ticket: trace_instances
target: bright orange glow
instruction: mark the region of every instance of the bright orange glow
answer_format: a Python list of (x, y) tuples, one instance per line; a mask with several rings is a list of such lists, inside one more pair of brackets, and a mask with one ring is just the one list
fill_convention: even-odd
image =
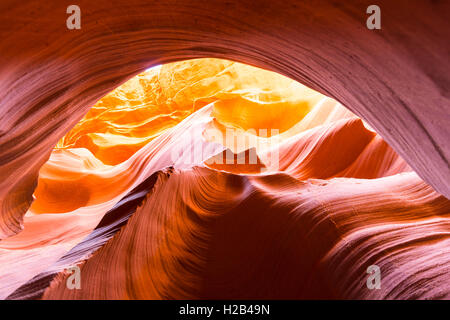
[(126, 160), (138, 150), (161, 133), (175, 125), (195, 111), (209, 103), (214, 102), (213, 116), (222, 124), (244, 129), (269, 129), (269, 137), (271, 128), (284, 132), (302, 119), (323, 96), (299, 83), (279, 74), (239, 63), (217, 59), (198, 59), (166, 64), (159, 68), (150, 69), (129, 80), (96, 103), (79, 123), (58, 142), (56, 149), (86, 148), (98, 159), (107, 165), (116, 165)]
[[(129, 186), (126, 170), (120, 167), (114, 168), (120, 164), (128, 166), (125, 162), (131, 158), (137, 151), (196, 111), (210, 103), (214, 103), (211, 115), (214, 118), (209, 125), (209, 132), (216, 130), (224, 133), (228, 127), (243, 130), (254, 130), (253, 135), (258, 135), (260, 129), (267, 129), (267, 136), (271, 137), (271, 129), (276, 129), (280, 133), (285, 132), (301, 120), (324, 96), (282, 75), (247, 65), (219, 59), (197, 59), (168, 64), (155, 68), (151, 68), (131, 79), (107, 95), (95, 104), (81, 121), (58, 142), (50, 160), (41, 168), (39, 181), (31, 211), (35, 213), (51, 213), (68, 212), (78, 208), (104, 202), (119, 194)], [(227, 142), (210, 137), (209, 139), (225, 145), (236, 152), (246, 151), (227, 146)]]
[[(61, 271), (44, 293), (43, 299), (144, 299), (216, 297), (255, 297), (272, 293), (272, 286), (284, 297), (298, 297), (298, 288), (323, 261), (336, 261), (328, 254), (348, 255), (349, 246), (346, 236), (369, 238), (381, 236), (378, 231), (389, 223), (387, 235), (396, 241), (401, 231), (408, 242), (415, 233), (405, 227), (405, 221), (409, 221), (413, 231), (418, 223), (430, 224), (431, 218), (436, 224), (429, 231), (431, 235), (446, 229), (447, 200), (437, 194), (418, 177), (401, 157), (369, 126), (339, 103), (281, 75), (242, 64), (216, 59), (200, 59), (169, 64), (143, 72), (98, 101), (78, 124), (62, 138), (41, 170), (33, 204), (24, 219), (24, 232), (2, 241), (0, 248), (17, 261), (27, 261), (33, 274), (41, 271), (41, 261), (53, 262), (71, 249), (68, 260), (76, 255), (83, 275), (83, 290), (68, 290), (65, 279), (69, 275)], [(286, 282), (264, 282), (268, 274), (287, 274)], [(352, 268), (355, 262), (350, 260), (344, 271)], [(236, 283), (236, 274), (246, 275)], [(359, 251), (360, 243), (356, 242), (354, 250)], [(230, 291), (222, 291), (225, 282)], [(86, 248), (93, 254), (86, 257)], [(316, 278), (323, 280), (320, 271)]]

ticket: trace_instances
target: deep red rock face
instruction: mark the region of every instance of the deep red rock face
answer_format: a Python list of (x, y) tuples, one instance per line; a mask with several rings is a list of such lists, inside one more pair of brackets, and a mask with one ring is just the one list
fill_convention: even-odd
[[(93, 299), (266, 298), (435, 299), (450, 298), (450, 203), (450, 105), (449, 101), (450, 3), (443, 1), (377, 1), (382, 11), (382, 30), (366, 29), (368, 1), (218, 1), (122, 1), (113, 5), (108, 1), (78, 1), (82, 15), (81, 30), (67, 30), (65, 3), (3, 1), (0, 5), (0, 225), (0, 298)], [(120, 84), (153, 65), (202, 57), (223, 58), (278, 72), (327, 96), (306, 89), (282, 90), (282, 84), (294, 83), (291, 79), (254, 76), (248, 67), (239, 74), (231, 61), (179, 62), (148, 81), (143, 78), (94, 104)], [(237, 136), (255, 141), (243, 148), (235, 148), (217, 135), (232, 126)], [(366, 287), (368, 266), (379, 266), (383, 278), (380, 290)], [(66, 268), (76, 265), (81, 269), (82, 289), (68, 288)], [(243, 132), (250, 129), (278, 129), (278, 133), (266, 136)]]

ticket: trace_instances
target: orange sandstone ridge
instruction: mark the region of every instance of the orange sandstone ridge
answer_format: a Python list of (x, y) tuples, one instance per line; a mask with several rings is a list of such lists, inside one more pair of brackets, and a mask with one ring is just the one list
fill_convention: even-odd
[[(0, 7), (0, 182), (0, 239), (7, 239), (23, 230), (23, 217), (31, 205), (40, 169), (48, 159), (56, 143), (75, 126), (98, 100), (127, 80), (153, 65), (195, 58), (214, 57), (239, 61), (283, 74), (335, 99), (366, 121), (408, 164), (419, 176), (441, 194), (450, 199), (449, 97), (448, 92), (450, 62), (448, 58), (450, 31), (450, 3), (446, 1), (417, 0), (412, 7), (407, 0), (378, 0), (377, 5), (392, 18), (383, 20), (381, 30), (367, 30), (365, 23), (367, 4), (361, 1), (336, 2), (329, 0), (299, 2), (294, 0), (257, 2), (250, 0), (204, 1), (195, 6), (188, 0), (168, 0), (157, 2), (145, 0), (129, 0), (113, 6), (107, 1), (78, 0), (77, 5), (83, 8), (82, 29), (68, 30), (64, 24), (67, 3), (26, 0), (17, 5), (17, 0), (2, 0)], [(102, 133), (89, 138), (97, 143), (102, 140)], [(134, 139), (134, 148), (139, 146), (139, 139)]]
[[(24, 218), (23, 231), (0, 242), (0, 298), (25, 299), (277, 299), (283, 298), (386, 299), (450, 298), (449, 201), (420, 178), (403, 159), (366, 123), (336, 101), (279, 74), (231, 61), (215, 59), (198, 59), (167, 64), (145, 71), (102, 98), (57, 144), (46, 163), (41, 168), (33, 203)], [(384, 273), (381, 290), (368, 290), (365, 284), (369, 265), (378, 265)], [(70, 276), (67, 269), (77, 265), (81, 272), (81, 289), (67, 287)], [(420, 279), (428, 279), (425, 288)]]

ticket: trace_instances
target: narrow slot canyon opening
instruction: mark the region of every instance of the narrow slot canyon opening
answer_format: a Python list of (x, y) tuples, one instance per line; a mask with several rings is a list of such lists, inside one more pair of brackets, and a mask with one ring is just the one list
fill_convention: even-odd
[[(90, 299), (269, 298), (381, 298), (413, 295), (412, 286), (402, 283), (409, 275), (415, 253), (429, 250), (419, 262), (419, 272), (428, 270), (426, 259), (448, 259), (449, 252), (441, 249), (448, 245), (448, 200), (434, 191), (410, 167), (370, 126), (338, 102), (280, 74), (228, 60), (205, 58), (171, 63), (151, 68), (129, 80), (97, 102), (77, 125), (58, 142), (46, 163), (41, 167), (32, 205), (24, 218), (24, 231), (0, 242), (0, 262), (9, 261), (9, 268), (1, 271), (0, 298), (15, 297)], [(366, 267), (375, 264), (392, 271), (392, 278), (380, 292), (355, 285), (364, 281)], [(83, 290), (69, 290), (65, 284), (69, 274), (64, 270), (73, 265), (82, 267)], [(381, 243), (392, 255), (384, 255), (375, 249), (367, 253), (366, 248)], [(395, 241), (398, 237), (418, 244), (406, 250)], [(446, 276), (437, 269), (433, 279), (436, 284)], [(25, 266), (20, 276), (14, 275), (14, 266)], [(430, 289), (423, 296), (438, 294)], [(414, 234), (419, 227), (423, 231), (420, 236)], [(50, 275), (45, 284), (37, 284)]]
[[(130, 184), (123, 181), (127, 171), (138, 162), (136, 153), (156, 138), (172, 130), (183, 120), (204, 108), (201, 121), (206, 122), (199, 132), (185, 133), (180, 144), (183, 148), (171, 147), (166, 166), (179, 164), (186, 166), (205, 165), (211, 168), (239, 174), (249, 174), (287, 172), (300, 179), (314, 178), (327, 179), (338, 177), (377, 178), (411, 170), (407, 164), (364, 122), (338, 102), (279, 74), (247, 65), (226, 60), (205, 58), (178, 62), (151, 68), (131, 79), (98, 101), (78, 124), (59, 140), (49, 160), (41, 170), (38, 185), (34, 195), (35, 199), (30, 209), (31, 214), (62, 213), (105, 202), (129, 189)], [(200, 138), (209, 143), (219, 145), (211, 149), (202, 145), (196, 146)], [(156, 151), (149, 148), (140, 152), (150, 160), (147, 153)], [(215, 154), (221, 147), (227, 150)], [(117, 174), (123, 179), (118, 181)]]

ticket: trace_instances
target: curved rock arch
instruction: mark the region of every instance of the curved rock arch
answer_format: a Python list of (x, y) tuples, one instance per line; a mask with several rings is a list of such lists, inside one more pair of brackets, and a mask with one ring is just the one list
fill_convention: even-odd
[(413, 7), (409, 1), (377, 1), (382, 13), (382, 30), (366, 29), (366, 9), (372, 2), (361, 0), (342, 2), (328, 0), (306, 1), (201, 0), (197, 1), (173, 0), (158, 1), (130, 0), (115, 5), (108, 1), (76, 1), (81, 9), (81, 30), (67, 30), (66, 25), (66, 8), (69, 3), (45, 3), (38, 1), (26, 1), (18, 5), (15, 1), (5, 0), (0, 6), (0, 159), (0, 239), (19, 233), (22, 217), (31, 203), (39, 167), (47, 160), (54, 145), (87, 111), (94, 102), (126, 80), (152, 65), (191, 58), (209, 57), (226, 58), (279, 72), (334, 98), (368, 122), (408, 163), (421, 177), (446, 197), (450, 197), (450, 145), (447, 140), (450, 135), (449, 74), (444, 72), (450, 69), (449, 53), (450, 23), (448, 19), (450, 4), (446, 1), (415, 1)]

